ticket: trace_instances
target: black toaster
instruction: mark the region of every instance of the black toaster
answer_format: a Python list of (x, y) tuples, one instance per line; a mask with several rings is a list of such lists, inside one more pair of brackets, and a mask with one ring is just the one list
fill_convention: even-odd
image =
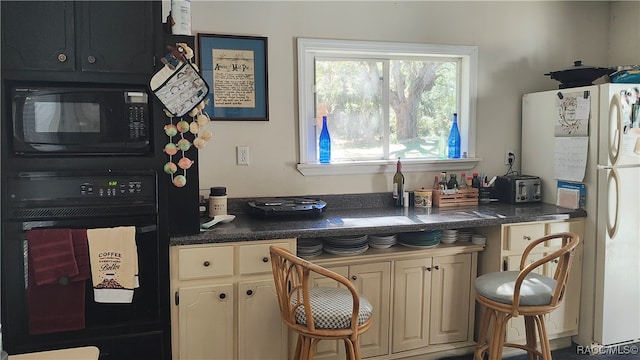
[(504, 176), (498, 176), (495, 182), (495, 192), (499, 200), (504, 203), (515, 204), (533, 202), (540, 202), (542, 199), (542, 191), (540, 178), (536, 176), (522, 175), (508, 175)]

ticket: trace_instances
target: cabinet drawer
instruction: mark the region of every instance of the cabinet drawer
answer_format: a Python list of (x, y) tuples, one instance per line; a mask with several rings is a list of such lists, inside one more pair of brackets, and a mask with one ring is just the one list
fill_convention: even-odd
[[(508, 271), (520, 271), (520, 264), (522, 257), (518, 255), (507, 256), (507, 267)], [(540, 259), (546, 255), (543, 253), (530, 253), (527, 259), (527, 263), (524, 265), (526, 266)], [(547, 273), (546, 269), (548, 264), (543, 264), (532, 271), (542, 275), (546, 275)]]
[(181, 248), (178, 255), (179, 271), (179, 278), (182, 280), (204, 278), (210, 277), (229, 276), (233, 275), (233, 246), (225, 246), (217, 247), (201, 247)]
[(508, 227), (508, 237), (505, 250), (522, 250), (526, 248), (530, 243), (533, 240), (539, 239), (545, 235), (545, 224), (527, 224), (525, 225), (514, 225)]
[[(564, 232), (570, 232), (570, 222), (558, 222), (556, 223), (550, 223), (546, 225), (547, 229), (546, 234), (549, 235)], [(561, 247), (562, 243), (562, 239), (559, 238), (544, 242), (546, 247)]]
[(291, 250), (288, 242), (277, 242), (273, 243), (266, 243), (251, 245), (242, 245), (238, 247), (239, 255), (239, 274), (244, 275), (249, 274), (270, 273), (272, 270), (270, 258), (269, 247), (273, 245)]

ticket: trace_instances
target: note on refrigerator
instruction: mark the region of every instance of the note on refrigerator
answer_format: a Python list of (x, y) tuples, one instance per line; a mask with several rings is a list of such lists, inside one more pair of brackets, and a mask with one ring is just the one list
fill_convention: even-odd
[(586, 169), (588, 144), (589, 137), (555, 137), (554, 150), (554, 179), (578, 182), (582, 182), (584, 178)]
[(588, 136), (591, 101), (590, 96), (588, 92), (582, 93), (577, 92), (575, 93), (566, 93), (556, 98), (556, 104), (557, 116), (555, 120), (554, 133), (555, 137), (564, 136)]

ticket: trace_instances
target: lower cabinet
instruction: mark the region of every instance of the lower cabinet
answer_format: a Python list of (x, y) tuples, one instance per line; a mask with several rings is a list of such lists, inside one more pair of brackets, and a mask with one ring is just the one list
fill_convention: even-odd
[(172, 307), (172, 337), (173, 359), (189, 360), (216, 359), (286, 359), (288, 354), (288, 330), (281, 320), (272, 275), (268, 247), (273, 244), (295, 251), (295, 238), (283, 240), (176, 246), (171, 248), (171, 289), (174, 297)]
[[(575, 233), (583, 239), (584, 229), (584, 219), (573, 219), (564, 221), (549, 221), (509, 224), (496, 227), (477, 229), (487, 236), (487, 247), (480, 260), (479, 267), (479, 274), (498, 271), (518, 271), (522, 253), (530, 241), (549, 234), (568, 231)], [(553, 339), (570, 336), (577, 334), (579, 317), (581, 282), (582, 266), (582, 242), (575, 253), (567, 282), (567, 286), (563, 303), (556, 309), (545, 317), (548, 339)], [(510, 342), (521, 343), (525, 341), (525, 330), (523, 317), (518, 317), (510, 320), (507, 329), (506, 341)], [(538, 245), (528, 258), (528, 262), (533, 262), (560, 248), (560, 243), (547, 242), (544, 246)], [(555, 271), (555, 263), (549, 263), (540, 267), (536, 271), (541, 274), (552, 277)]]
[[(322, 255), (310, 260), (350, 279), (359, 291), (373, 304), (374, 318), (371, 328), (361, 336), (361, 353), (363, 358), (397, 359), (473, 346), (473, 334), (475, 306), (472, 290), (472, 283), (476, 276), (477, 252), (482, 250), (484, 246), (468, 243), (437, 246), (431, 249), (412, 249), (397, 245), (388, 249), (370, 249), (364, 254), (353, 256)], [(344, 359), (344, 345), (337, 341), (322, 341), (317, 344), (314, 359)], [(314, 286), (337, 286), (333, 280), (314, 279)]]
[[(368, 331), (361, 336), (360, 341), (361, 354), (363, 358), (388, 354), (389, 343), (390, 286), (391, 262), (387, 261), (380, 262), (340, 266), (323, 266), (350, 279), (363, 296), (373, 305), (373, 322)], [(314, 359), (344, 359), (346, 355), (343, 341), (325, 341), (318, 342)], [(315, 276), (314, 281), (314, 286), (332, 287), (338, 285), (335, 281), (322, 277)]]
[(471, 268), (472, 258), (471, 254), (456, 255), (414, 259), (396, 261), (394, 271), (395, 285), (393, 295), (394, 300), (392, 353), (425, 347), (429, 345), (451, 343), (468, 340), (470, 319), (471, 283), (472, 275)]

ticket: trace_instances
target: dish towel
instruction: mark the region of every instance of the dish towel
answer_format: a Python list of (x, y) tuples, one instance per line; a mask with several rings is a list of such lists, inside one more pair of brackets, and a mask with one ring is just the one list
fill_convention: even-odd
[(74, 254), (71, 229), (35, 229), (27, 232), (27, 238), (29, 249), (29, 256), (33, 263), (34, 279), (36, 285), (40, 285), (57, 283), (61, 277), (66, 277), (78, 275), (78, 269)]
[(138, 287), (138, 262), (137, 247), (135, 241), (135, 227), (123, 227), (88, 229), (87, 234), (89, 250), (89, 255), (95, 302), (102, 303), (131, 303), (133, 299), (134, 289)]
[[(86, 280), (90, 278), (89, 258), (87, 240), (87, 234), (85, 229), (37, 229), (27, 231), (28, 251), (28, 270), (27, 297), (29, 317), (29, 333), (34, 335), (41, 334), (85, 329), (85, 292)], [(72, 248), (67, 247), (69, 240)]]

